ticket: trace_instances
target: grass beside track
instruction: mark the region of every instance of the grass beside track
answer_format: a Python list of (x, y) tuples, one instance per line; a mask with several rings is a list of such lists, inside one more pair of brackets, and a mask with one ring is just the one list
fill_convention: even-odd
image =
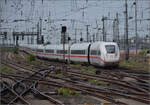
[[(145, 58), (147, 59), (143, 58), (137, 56), (133, 57), (133, 56), (127, 61), (123, 59), (120, 61), (120, 67), (122, 67), (135, 70), (146, 70), (150, 72), (150, 57), (148, 58), (149, 57)], [(144, 60), (141, 60), (142, 59)]]
[(3, 65), (0, 65), (0, 72), (2, 73), (13, 74), (13, 71), (9, 68)]
[(91, 74), (96, 74), (96, 70), (93, 66), (89, 66), (88, 69), (82, 69), (78, 72)]
[(66, 88), (62, 87), (63, 88), (58, 89), (58, 94), (64, 96), (77, 95), (78, 94), (77, 91)]
[(7, 52), (13, 52), (14, 54), (18, 54), (19, 50), (19, 49), (15, 47), (16, 48), (7, 48), (3, 47), (5, 48), (0, 48), (0, 51)]
[(120, 67), (123, 67), (136, 70), (146, 70), (150, 72), (150, 57), (147, 56), (147, 51), (150, 50), (150, 49), (143, 49), (139, 54), (135, 55), (132, 55), (131, 53), (129, 60), (127, 61), (123, 58), (125, 57), (122, 57), (120, 63)]

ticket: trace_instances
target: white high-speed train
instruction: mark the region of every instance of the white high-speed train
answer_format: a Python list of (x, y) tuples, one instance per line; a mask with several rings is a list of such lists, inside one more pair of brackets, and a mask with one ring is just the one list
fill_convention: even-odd
[(119, 62), (120, 56), (119, 48), (117, 44), (113, 42), (96, 42), (92, 43), (79, 43), (70, 45), (70, 48), (68, 44), (65, 44), (65, 55), (64, 53), (63, 46), (62, 44), (58, 45), (24, 45), (20, 45), (21, 50), (23, 50), (29, 53), (31, 53), (35, 55), (36, 56), (47, 58), (49, 59), (62, 60), (65, 58), (66, 61), (69, 60), (72, 62), (84, 62), (88, 63), (92, 65), (101, 66), (118, 66)]

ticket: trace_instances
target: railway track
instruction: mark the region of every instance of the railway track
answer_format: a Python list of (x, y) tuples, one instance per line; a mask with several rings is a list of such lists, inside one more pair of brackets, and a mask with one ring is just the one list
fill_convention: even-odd
[[(110, 76), (115, 77), (119, 79), (123, 78), (124, 77), (128, 77), (133, 78), (139, 80), (137, 81), (146, 82), (143, 80), (149, 80), (150, 78), (150, 73), (144, 70), (130, 70), (126, 68), (120, 68), (122, 67), (116, 68), (108, 68), (110, 69), (106, 68), (99, 68), (95, 67), (95, 68), (98, 72), (102, 72), (109, 75)], [(45, 66), (51, 63), (53, 64), (54, 65), (62, 65), (65, 63), (56, 62), (52, 63), (53, 62), (46, 61), (42, 59), (37, 59), (37, 61), (43, 61)], [(88, 68), (88, 64), (86, 67), (84, 66), (77, 67), (76, 65), (76, 67), (72, 65), (71, 64), (71, 69), (75, 69), (76, 71), (81, 69), (82, 68), (86, 69)]]
[[(5, 88), (1, 90), (1, 98), (2, 96), (1, 100), (2, 104), (13, 104), (17, 102), (19, 99), (23, 104), (27, 104), (30, 105), (30, 103), (26, 101), (23, 97), (26, 93), (32, 90), (33, 93), (35, 94), (35, 93), (49, 100), (51, 101), (49, 102), (51, 102), (58, 105), (62, 105), (64, 104), (60, 102), (60, 101), (50, 97), (51, 96), (45, 95), (47, 94), (42, 93), (36, 89), (36, 88), (38, 81), (42, 80), (43, 79), (52, 71), (53, 71), (53, 69), (47, 70), (45, 70), (41, 69), (43, 70), (38, 70), (38, 71), (33, 73), (33, 74), (26, 78), (23, 77), (23, 79), (11, 85), (13, 86), (9, 87), (4, 84), (2, 85), (6, 87)], [(9, 96), (9, 100), (7, 99)], [(5, 100), (6, 99), (8, 100)]]
[[(37, 94), (49, 100), (53, 103), (58, 105), (62, 105), (64, 104), (60, 102), (60, 101), (53, 98), (42, 93), (36, 89), (36, 88), (38, 81), (44, 79), (50, 72), (54, 70), (53, 66), (46, 68), (41, 68), (34, 70), (24, 68), (23, 65), (21, 66), (15, 63), (15, 62), (13, 63), (9, 61), (5, 58), (2, 63), (3, 64), (10, 67), (11, 68), (16, 69), (21, 72), (23, 71), (19, 69), (23, 69), (24, 71), (28, 71), (32, 72), (32, 75), (28, 76), (29, 77), (24, 77), (19, 81), (16, 82), (10, 86), (6, 85), (7, 83), (3, 81), (2, 81), (1, 85), (2, 87), (0, 93), (1, 97), (2, 97), (0, 101), (1, 101), (2, 104), (16, 104), (14, 103), (18, 102), (29, 105), (31, 104), (22, 97), (27, 93), (32, 90), (32, 93), (39, 93)], [(6, 75), (4, 74), (3, 74), (1, 75)], [(11, 78), (13, 77), (12, 75)], [(29, 81), (30, 80), (32, 81)]]
[[(68, 84), (64, 84), (60, 82), (56, 82), (55, 84), (55, 81), (47, 80), (39, 80), (39, 82), (37, 83), (47, 84), (54, 86), (61, 87), (65, 87), (76, 90), (81, 91), (85, 94), (85, 93), (96, 97), (104, 99), (110, 102), (115, 103), (119, 105), (125, 105), (127, 104), (117, 101), (116, 101), (113, 99), (109, 97), (95, 93), (88, 91), (90, 90), (82, 89), (78, 86), (73, 86)], [(38, 84), (35, 84), (34, 89), (35, 90), (33, 90), (36, 95), (38, 94), (41, 95), (37, 89), (36, 90), (36, 85)], [(24, 77), (19, 77), (19, 76), (17, 77), (22, 78)], [(31, 81), (29, 78), (28, 81)], [(48, 96), (47, 94), (46, 96)]]
[[(97, 68), (97, 70), (98, 70), (104, 74), (105, 74), (112, 77), (111, 79), (115, 77), (119, 80), (118, 81), (122, 80), (125, 76), (126, 77), (132, 78), (138, 81), (139, 83), (140, 81), (139, 85), (140, 87), (140, 82), (142, 86), (142, 83), (149, 84), (145, 87), (147, 87), (146, 90), (150, 90), (148, 89), (150, 85), (147, 81), (148, 80), (150, 80), (150, 73), (146, 71), (132, 70), (122, 69), (124, 68), (118, 69), (112, 69), (112, 68), (108, 70), (108, 69)], [(71, 72), (72, 71), (76, 71), (74, 72), (79, 71), (76, 69), (80, 69), (82, 69), (78, 67), (79, 68), (77, 68), (74, 70), (74, 68), (71, 68)], [(107, 76), (103, 77), (101, 77), (99, 76), (101, 78), (109, 78)], [(46, 61), (45, 64), (46, 65), (50, 62), (47, 63)], [(62, 63), (58, 63), (61, 65), (62, 65)], [(123, 82), (127, 82), (125, 81), (120, 81)], [(58, 64), (57, 62), (56, 65), (58, 65)], [(96, 77), (95, 76), (95, 75), (92, 76)], [(130, 85), (132, 85), (131, 83)], [(97, 76), (99, 75), (96, 75)]]
[[(111, 77), (110, 78), (106, 76), (96, 75), (95, 75), (84, 73), (77, 72), (79, 71), (77, 70), (70, 69), (72, 70), (66, 72), (71, 73), (72, 73), (72, 74), (77, 76), (82, 75), (91, 77), (97, 79), (102, 79), (100, 80), (104, 79), (108, 79), (107, 80), (105, 81), (110, 82), (112, 81), (107, 81), (108, 80), (116, 81), (117, 82), (121, 82), (116, 84), (121, 85), (125, 83), (128, 85), (127, 88), (134, 88), (132, 89), (137, 90), (147, 93), (149, 89), (150, 84), (146, 81), (144, 80), (149, 80), (150, 78), (149, 79), (150, 75), (148, 73), (144, 72), (146, 74), (139, 75), (141, 74), (136, 74), (130, 75), (129, 73), (125, 73), (120, 70), (118, 71), (120, 72), (119, 74), (117, 69), (117, 71), (115, 70), (112, 71), (108, 70), (110, 71), (106, 70), (102, 72), (110, 76), (113, 76)], [(132, 78), (138, 81), (138, 83), (133, 83), (132, 81), (132, 83), (125, 81), (119, 78), (124, 78), (122, 77), (127, 77)], [(147, 77), (146, 79), (140, 78), (139, 77), (139, 76), (144, 77), (142, 76)], [(141, 87), (145, 89), (140, 89), (141, 85), (145, 85), (143, 86)], [(115, 77), (118, 79), (113, 79), (114, 76)], [(135, 84), (138, 84), (136, 87)], [(44, 64), (47, 65), (47, 64), (48, 63)], [(144, 84), (141, 83), (146, 83)], [(78, 74), (80, 75), (77, 75)]]
[(74, 76), (78, 76), (87, 78), (92, 79), (98, 80), (111, 83), (113, 84), (117, 84), (117, 85), (129, 88), (135, 90), (140, 91), (146, 93), (147, 93), (147, 91), (143, 89), (136, 87), (131, 87), (133, 86), (129, 85), (128, 86), (129, 82), (120, 80), (107, 77), (99, 76), (100, 75), (95, 75), (84, 73), (82, 73), (74, 71), (67, 71), (68, 73)]
[[(99, 80), (111, 83), (116, 84), (120, 86), (127, 87), (125, 88), (130, 88), (134, 90), (137, 90), (142, 92), (147, 93), (147, 91), (141, 88), (135, 87), (130, 86), (133, 84), (129, 84), (129, 82), (119, 80), (110, 78), (106, 77), (108, 78), (102, 76), (89, 74), (83, 73), (72, 71), (68, 71), (66, 72), (74, 76), (78, 76), (87, 78)], [(35, 66), (33, 67), (40, 68), (36, 66)]]
[(127, 95), (116, 93), (110, 92), (112, 93), (107, 92), (103, 90), (95, 90), (95, 88), (93, 88), (86, 86), (84, 88), (83, 84), (81, 85), (72, 85), (74, 86), (70, 85), (72, 86), (65, 84), (64, 84), (54, 81), (42, 81), (38, 82), (40, 83), (56, 86), (61, 87), (65, 87), (67, 88), (76, 90), (81, 91), (84, 93), (100, 98), (101, 98), (110, 102), (114, 103), (118, 105), (126, 105), (128, 104), (118, 101), (117, 101), (111, 97), (113, 96), (111, 95), (117, 95), (123, 97), (127, 97), (125, 98), (131, 99), (144, 103), (149, 104), (150, 102), (148, 99), (142, 99), (135, 97), (133, 97), (129, 95)]
[[(121, 96), (127, 98), (133, 99), (141, 102), (147, 103), (150, 101), (147, 99), (142, 99), (130, 96), (131, 95), (120, 94), (122, 93), (117, 93), (112, 91), (110, 92), (106, 92), (106, 90), (101, 90), (97, 88), (93, 88), (94, 87), (87, 86), (85, 87), (86, 84), (79, 83), (79, 82), (66, 79), (62, 78), (60, 78), (59, 79), (64, 80), (68, 82), (81, 84), (79, 85), (74, 84), (78, 87), (83, 87), (84, 91), (85, 90), (91, 91), (91, 88), (93, 93), (94, 92), (98, 92), (102, 94), (108, 94)], [(84, 74), (85, 77), (86, 75), (86, 78), (96, 79), (92, 77), (95, 77), (92, 75), (93, 76), (83, 73), (82, 73), (81, 72), (80, 77), (81, 75), (82, 74), (82, 78)], [(149, 94), (145, 95), (147, 94), (142, 94), (135, 92), (136, 93), (132, 92), (130, 93), (132, 94), (142, 96), (143, 96), (147, 97), (148, 95)], [(49, 76), (53, 78), (57, 78), (57, 79), (59, 78), (57, 77), (53, 75), (50, 76), (49, 74)], [(79, 76), (79, 73), (76, 72), (76, 75)], [(113, 102), (115, 101), (110, 101)], [(73, 73), (75, 73), (74, 71)], [(47, 81), (46, 79), (45, 81)], [(95, 90), (97, 89), (97, 91)], [(113, 90), (112, 88), (111, 90)], [(99, 79), (99, 76), (98, 77)], [(108, 80), (107, 81), (108, 83)], [(110, 80), (109, 81), (110, 83)]]
[[(127, 98), (134, 99), (134, 100), (146, 103), (149, 103), (150, 101), (148, 98), (146, 100), (146, 97), (150, 96), (148, 95), (150, 94), (146, 94), (130, 91), (129, 93), (129, 91), (125, 93), (121, 92), (116, 92), (117, 89), (114, 90), (116, 91), (109, 91), (109, 93), (107, 87), (106, 89), (102, 89), (91, 86), (88, 85), (82, 82), (74, 81), (73, 81), (69, 79), (61, 78), (54, 76), (49, 76), (51, 77), (63, 80), (69, 82), (73, 83), (73, 86), (76, 86), (84, 89), (90, 91), (102, 94), (113, 95), (121, 96)], [(143, 96), (144, 99), (145, 98), (145, 100), (143, 99), (144, 100), (141, 99), (142, 97), (140, 98), (138, 98), (131, 95), (134, 95)]]
[[(45, 74), (44, 73), (36, 74), (32, 76), (33, 78), (29, 77), (25, 78), (18, 76), (15, 77), (18, 78), (22, 78), (22, 80), (18, 81), (9, 88), (10, 87), (5, 86), (3, 86), (8, 88), (5, 88), (10, 90), (9, 94), (15, 94), (13, 95), (17, 98), (11, 100), (10, 104), (11, 103), (15, 102), (16, 100), (20, 100), (25, 103), (28, 104), (30, 104), (23, 99), (23, 95), (29, 91), (30, 90), (32, 90), (33, 94), (37, 94), (42, 96), (49, 100), (55, 104), (64, 104), (59, 101), (53, 98), (48, 95), (44, 94), (37, 89), (36, 88), (37, 84), (40, 83), (47, 84), (60, 87), (65, 87), (76, 90), (81, 91), (84, 93), (89, 94), (96, 97), (99, 97), (108, 101), (114, 103), (122, 105), (126, 105), (126, 104), (115, 100), (110, 96), (120, 96), (126, 98), (132, 99), (140, 102), (148, 104), (150, 101), (147, 97), (149, 96), (148, 92), (146, 89), (148, 88), (138, 87), (133, 87), (133, 85), (132, 84), (128, 84), (128, 82), (119, 80), (117, 79), (109, 78), (104, 76), (87, 74), (85, 73), (80, 73), (76, 71), (72, 70), (67, 70), (66, 73), (71, 76), (74, 77), (82, 77), (89, 79), (93, 79), (108, 82), (114, 84), (115, 84), (120, 87), (121, 85), (126, 91), (127, 89), (128, 93), (125, 93), (124, 90), (120, 91), (122, 90), (112, 88), (102, 89), (90, 86), (83, 83), (84, 82), (79, 80), (79, 81), (63, 78), (56, 77), (55, 74), (51, 74), (47, 75), (49, 77), (57, 80), (58, 79), (65, 81), (66, 81), (65, 84), (57, 81), (55, 81), (44, 79), (44, 77), (41, 79), (38, 78)], [(18, 70), (22, 68), (23, 69), (24, 69), (33, 73), (33, 74), (40, 70), (44, 72), (45, 71), (47, 71), (44, 69), (49, 69), (51, 68), (47, 68), (51, 65), (50, 63), (46, 63), (46, 64), (40, 67), (36, 65), (32, 64), (34, 68), (30, 69), (24, 68), (25, 65), (29, 65), (28, 64), (27, 62), (18, 64), (17, 65), (14, 59), (14, 63), (10, 62), (9, 65), (7, 65), (8, 63), (10, 61), (6, 61), (7, 63), (2, 63), (4, 64), (13, 68), (16, 69), (15, 65), (16, 66), (18, 67)], [(135, 73), (137, 74), (133, 75), (137, 78), (139, 74)], [(145, 73), (142, 74), (147, 76), (147, 74)], [(2, 75), (6, 77), (9, 75)], [(141, 81), (145, 81), (144, 80), (140, 78)], [(139, 97), (137, 97), (133, 96), (135, 95)], [(12, 74), (11, 77), (13, 77)], [(13, 90), (10, 89), (12, 88)], [(28, 91), (25, 90), (27, 89)], [(130, 94), (129, 92), (130, 89)], [(4, 101), (3, 99), (2, 102)], [(109, 89), (109, 93), (108, 91)]]
[[(129, 94), (135, 95), (144, 96), (143, 98), (145, 99), (141, 100), (140, 98), (133, 97), (128, 95), (120, 94), (116, 93), (116, 95), (117, 95), (128, 98), (133, 99), (137, 101), (144, 102), (144, 103), (148, 103), (150, 102), (149, 98), (145, 98), (148, 97), (149, 97), (149, 91), (146, 90), (148, 90), (148, 86), (145, 87), (147, 87), (146, 89), (142, 87), (140, 87), (136, 85), (130, 84), (130, 82), (124, 81), (119, 80), (110, 78), (102, 77), (104, 76), (93, 75), (82, 73), (77, 72), (70, 70), (72, 71), (67, 71), (68, 74), (72, 74), (72, 76), (75, 76), (80, 77), (78, 76), (83, 77), (90, 79), (88, 78), (93, 79), (100, 80), (114, 84), (118, 84), (116, 85), (124, 87), (126, 88), (126, 93)], [(123, 90), (111, 89), (109, 90), (120, 91), (121, 93), (125, 92)], [(141, 80), (142, 82), (144, 81), (142, 80)]]
[[(91, 95), (95, 96), (100, 97), (107, 100), (108, 101), (115, 103), (118, 103), (116, 102), (112, 99), (105, 96), (104, 94), (108, 95), (112, 94), (110, 95), (116, 95), (132, 99), (145, 103), (149, 103), (148, 99), (142, 99), (144, 98), (140, 99), (142, 98), (131, 97), (130, 95), (126, 95), (118, 93), (115, 92), (114, 94), (111, 90), (111, 92), (107, 92), (107, 90), (102, 90), (98, 88), (96, 88), (86, 85), (82, 83), (76, 82), (78, 81), (73, 81), (65, 79), (62, 79), (68, 82), (77, 83), (75, 84), (72, 86), (73, 85), (69, 85), (61, 83), (60, 83), (56, 81), (43, 80), (42, 82), (42, 80), (37, 83), (39, 83), (50, 84), (50, 86), (52, 82), (54, 86), (57, 84), (59, 84), (59, 87), (66, 87), (72, 89), (73, 89), (84, 92)], [(100, 95), (95, 95), (95, 93), (100, 93), (98, 94)], [(57, 77), (52, 77), (55, 78), (59, 78)], [(102, 97), (100, 94), (103, 94)]]

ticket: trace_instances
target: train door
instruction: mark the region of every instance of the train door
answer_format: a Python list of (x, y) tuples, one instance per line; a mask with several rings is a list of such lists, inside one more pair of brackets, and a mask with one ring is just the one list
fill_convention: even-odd
[(91, 44), (89, 44), (88, 49), (88, 62), (90, 65), (90, 50)]

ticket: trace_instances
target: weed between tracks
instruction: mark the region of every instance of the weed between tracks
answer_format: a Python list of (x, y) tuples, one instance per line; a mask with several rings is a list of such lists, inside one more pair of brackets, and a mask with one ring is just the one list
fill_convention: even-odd
[(13, 71), (11, 69), (4, 66), (1, 66), (0, 69), (1, 74), (2, 72), (5, 73), (13, 74)]
[(64, 75), (62, 73), (58, 73), (57, 75), (56, 73), (56, 77), (62, 77)]
[(79, 67), (83, 66), (80, 64), (74, 64), (75, 66)]
[(12, 50), (14, 54), (18, 54), (18, 48), (13, 48)]
[(31, 54), (29, 54), (27, 58), (27, 61), (30, 62), (35, 61), (35, 56)]
[(95, 80), (89, 80), (90, 83), (98, 85), (107, 86), (108, 86), (109, 83), (101, 81)]
[(77, 91), (68, 89), (69, 88), (62, 88), (58, 89), (58, 94), (62, 96), (67, 96), (74, 95), (78, 95)]
[(31, 69), (34, 67), (31, 65), (27, 65), (23, 67)]
[(96, 69), (94, 67), (90, 66), (89, 65), (88, 69), (83, 69), (79, 70), (79, 72), (84, 73), (92, 74), (96, 74)]
[(17, 55), (16, 54), (16, 58), (17, 60), (21, 59), (21, 56)]
[(36, 61), (36, 58), (35, 61), (30, 62), (34, 65), (43, 65), (45, 63), (41, 61)]

